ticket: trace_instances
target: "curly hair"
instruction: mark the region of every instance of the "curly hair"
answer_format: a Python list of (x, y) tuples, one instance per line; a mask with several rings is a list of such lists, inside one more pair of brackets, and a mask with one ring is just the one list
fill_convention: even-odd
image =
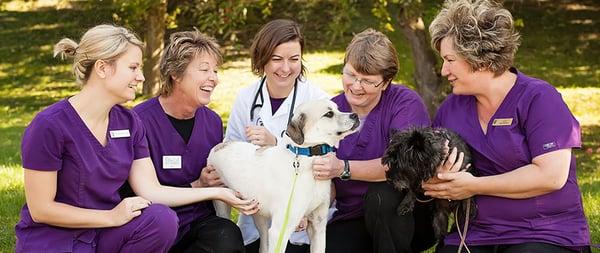
[(432, 22), (429, 28), (432, 47), (439, 52), (442, 39), (447, 37), (453, 41), (455, 51), (467, 61), (473, 71), (485, 69), (493, 72), (496, 76), (502, 74), (512, 66), (515, 54), (520, 43), (520, 36), (514, 27), (512, 14), (499, 4), (490, 0), (447, 0), (441, 10)]
[(205, 53), (215, 58), (218, 65), (221, 65), (223, 60), (219, 45), (215, 39), (196, 30), (192, 31), (187, 31), (177, 32), (170, 35), (170, 43), (167, 45), (160, 62), (161, 84), (159, 93), (164, 96), (169, 96), (172, 92), (174, 88), (173, 76), (178, 77), (182, 76), (189, 63), (193, 61), (195, 57)]
[(397, 56), (397, 52), (393, 44), (385, 34), (370, 28), (368, 28), (360, 33), (356, 34), (346, 49), (344, 60), (344, 64), (348, 63), (360, 73), (370, 75), (381, 75), (386, 83), (390, 82), (396, 75), (399, 69), (399, 62)]

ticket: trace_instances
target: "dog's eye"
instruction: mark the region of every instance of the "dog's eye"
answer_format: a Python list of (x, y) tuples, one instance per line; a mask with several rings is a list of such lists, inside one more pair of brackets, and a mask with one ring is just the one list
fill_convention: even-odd
[(325, 114), (323, 116), (328, 118), (332, 118), (334, 115), (333, 111), (330, 111)]

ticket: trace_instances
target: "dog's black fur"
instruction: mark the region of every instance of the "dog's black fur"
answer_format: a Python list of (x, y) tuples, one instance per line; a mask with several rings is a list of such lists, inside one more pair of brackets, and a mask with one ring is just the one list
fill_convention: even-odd
[[(471, 155), (468, 147), (456, 133), (444, 128), (426, 128), (415, 128), (394, 133), (387, 149), (382, 159), (382, 163), (390, 168), (386, 173), (387, 180), (392, 183), (397, 190), (407, 193), (397, 208), (399, 214), (405, 214), (413, 210), (417, 195), (422, 193), (421, 183), (434, 177), (437, 173), (436, 169), (444, 162), (447, 154), (444, 150), (446, 141), (449, 141), (448, 146), (451, 152), (453, 146), (457, 148), (458, 153), (462, 152), (464, 157), (461, 170), (472, 172), (471, 168), (466, 166), (471, 163)], [(474, 204), (471, 199), (460, 201), (450, 201), (442, 199), (435, 199), (433, 207), (433, 224), (435, 235), (439, 238), (447, 233), (448, 214), (458, 210), (459, 219), (464, 221), (465, 208), (468, 201), (471, 201), (470, 217), (474, 216)]]

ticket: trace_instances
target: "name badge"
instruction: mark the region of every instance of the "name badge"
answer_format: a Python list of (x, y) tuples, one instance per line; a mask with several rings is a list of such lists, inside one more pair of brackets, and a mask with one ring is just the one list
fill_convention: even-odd
[(117, 138), (125, 138), (130, 137), (130, 134), (129, 129), (124, 129), (120, 130), (113, 130), (109, 131), (110, 137), (114, 139)]
[(162, 159), (163, 169), (181, 169), (182, 167), (182, 160), (181, 156), (177, 155), (173, 155), (169, 156), (165, 155)]
[(498, 118), (493, 120), (492, 126), (510, 126), (512, 124), (513, 120), (513, 118)]

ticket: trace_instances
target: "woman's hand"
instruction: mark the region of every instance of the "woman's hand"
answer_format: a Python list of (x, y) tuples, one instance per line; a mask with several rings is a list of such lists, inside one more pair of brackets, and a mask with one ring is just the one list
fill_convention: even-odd
[(295, 230), (295, 232), (298, 232), (306, 230), (308, 225), (308, 219), (305, 217), (303, 217), (298, 225)]
[(227, 188), (221, 188), (223, 192), (220, 194), (219, 199), (223, 201), (231, 206), (235, 208), (241, 213), (245, 215), (250, 215), (254, 214), (259, 211), (259, 205), (258, 201), (254, 200), (247, 200), (243, 199), (240, 193)]
[(220, 180), (220, 176), (216, 170), (212, 165), (208, 165), (202, 169), (200, 176), (197, 180), (191, 183), (192, 188), (213, 187), (225, 187), (224, 183)]
[(134, 197), (129, 197), (124, 199), (115, 207), (110, 211), (110, 215), (112, 222), (112, 226), (117, 227), (123, 225), (127, 223), (134, 218), (141, 215), (141, 210), (149, 206), (151, 203), (150, 201), (138, 196)]
[(328, 154), (318, 157), (313, 160), (313, 174), (315, 179), (320, 180), (324, 180), (331, 179), (337, 177), (341, 175), (344, 169), (344, 161), (340, 160), (332, 153), (328, 153)]
[(476, 179), (471, 173), (463, 171), (458, 172), (453, 172), (439, 173), (437, 176), (438, 182), (431, 182), (432, 180), (422, 184), (422, 187), (425, 191), (425, 195), (435, 198), (453, 200), (460, 200), (465, 199), (471, 197), (475, 194), (469, 186), (473, 185)]
[(473, 193), (465, 189), (465, 183), (468, 183), (469, 179), (467, 178), (474, 178), (469, 172), (460, 172), (464, 158), (464, 153), (462, 152), (458, 153), (457, 147), (452, 148), (451, 153), (448, 145), (448, 141), (445, 142), (444, 153), (447, 154), (446, 158), (438, 168), (436, 177), (422, 183), (422, 187), (425, 191), (425, 195), (436, 198), (452, 200), (464, 199), (473, 196)]
[(245, 130), (247, 140), (251, 143), (260, 146), (274, 146), (277, 144), (277, 140), (275, 136), (268, 131), (264, 126), (247, 126)]

